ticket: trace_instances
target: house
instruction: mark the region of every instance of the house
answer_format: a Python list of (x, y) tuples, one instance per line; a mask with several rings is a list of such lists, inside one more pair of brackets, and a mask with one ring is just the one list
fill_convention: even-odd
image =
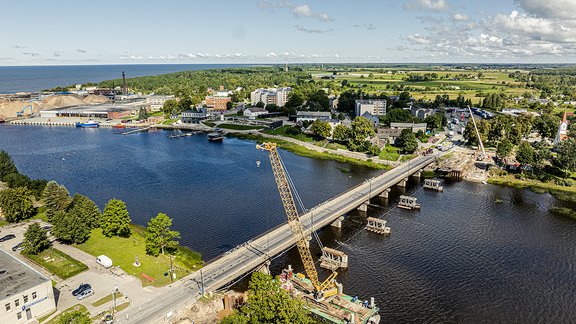
[(568, 128), (569, 122), (567, 119), (567, 114), (568, 113), (564, 112), (563, 117), (559, 125), (559, 127), (555, 140), (554, 139), (554, 144), (556, 144), (567, 139), (568, 137)]
[(379, 117), (377, 116), (372, 115), (370, 112), (366, 111), (365, 113), (361, 115), (363, 117), (367, 119), (372, 122), (372, 123), (376, 128), (379, 127), (380, 123), (379, 122)]
[(52, 281), (36, 270), (3, 250), (0, 249), (1, 280), (0, 291), (0, 303), (2, 307), (0, 311), (0, 323), (36, 323), (38, 318), (56, 311), (56, 306)]
[(249, 119), (255, 119), (262, 115), (267, 115), (268, 113), (267, 109), (259, 108), (251, 107), (253, 108), (248, 108), (244, 110), (243, 115)]
[(166, 96), (160, 95), (151, 95), (146, 98), (146, 103), (149, 104), (150, 108), (151, 111), (154, 112), (162, 110), (165, 101), (170, 100), (176, 98), (172, 95), (168, 95)]
[(205, 98), (205, 104), (209, 111), (226, 111), (227, 109), (227, 103), (231, 101), (231, 97), (227, 97), (228, 92), (218, 92), (217, 95), (213, 95), (207, 96)]
[(205, 108), (200, 110), (201, 111), (195, 110), (188, 110), (182, 111), (181, 116), (181, 122), (183, 123), (187, 123), (198, 124), (203, 120), (208, 119), (209, 115)]
[(374, 116), (382, 116), (386, 114), (386, 100), (355, 100), (355, 112), (356, 116), (362, 116), (366, 112), (367, 112)]
[(306, 111), (298, 111), (296, 117), (296, 122), (309, 121), (322, 120), (326, 121), (330, 120), (332, 116), (330, 112), (326, 112)]
[(394, 143), (396, 140), (400, 135), (403, 129), (401, 128), (379, 128), (377, 131), (377, 136), (379, 139), (388, 141), (388, 143)]
[(390, 126), (391, 128), (400, 129), (400, 130), (405, 129), (411, 129), (413, 133), (417, 133), (419, 131), (426, 132), (427, 124), (425, 123), (418, 123), (420, 124), (412, 123), (391, 123)]

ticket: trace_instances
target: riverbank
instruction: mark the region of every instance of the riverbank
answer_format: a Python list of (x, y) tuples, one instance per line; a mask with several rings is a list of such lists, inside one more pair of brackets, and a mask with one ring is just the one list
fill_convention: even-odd
[(539, 193), (549, 193), (557, 199), (565, 201), (576, 202), (576, 187), (569, 187), (558, 185), (554, 183), (543, 182), (536, 180), (528, 180), (518, 179), (511, 175), (500, 176), (494, 175), (488, 179), (488, 183), (498, 185), (506, 186), (521, 189), (529, 189), (534, 192)]
[(261, 142), (267, 141), (276, 143), (281, 148), (300, 156), (318, 159), (329, 160), (363, 166), (375, 169), (384, 170), (392, 169), (391, 165), (375, 162), (371, 159), (362, 160), (333, 153), (330, 153), (328, 149), (324, 151), (319, 151), (323, 148), (318, 147), (318, 150), (312, 150), (304, 146), (295, 143), (286, 139), (280, 139), (272, 135), (250, 133), (228, 132), (226, 135), (242, 139), (251, 140)]

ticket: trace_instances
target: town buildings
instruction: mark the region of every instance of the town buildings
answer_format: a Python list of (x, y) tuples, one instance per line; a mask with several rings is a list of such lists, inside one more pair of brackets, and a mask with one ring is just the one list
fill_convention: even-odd
[(149, 106), (151, 111), (154, 112), (162, 110), (165, 101), (174, 99), (175, 97), (172, 95), (167, 96), (157, 95), (152, 95), (147, 97), (146, 98), (146, 102)]
[(356, 116), (360, 116), (364, 115), (367, 111), (371, 116), (384, 116), (386, 113), (386, 100), (355, 100), (355, 112)]
[(306, 111), (305, 111), (298, 111), (296, 117), (296, 122), (308, 121), (312, 121), (319, 120), (327, 121), (331, 119), (331, 113), (329, 112)]
[(256, 106), (260, 101), (265, 105), (273, 104), (279, 107), (284, 106), (288, 100), (288, 96), (292, 89), (290, 88), (271, 88), (265, 89), (261, 88), (251, 92), (251, 105)]
[(208, 109), (208, 111), (226, 111), (227, 109), (227, 103), (231, 101), (231, 97), (229, 97), (227, 92), (220, 93), (220, 92), (215, 95), (206, 96), (205, 99), (205, 104)]
[(205, 107), (204, 109), (196, 110), (188, 110), (182, 111), (181, 115), (181, 119), (180, 119), (182, 123), (187, 123), (198, 124), (203, 120), (208, 119), (209, 116), (207, 111)]
[(51, 280), (42, 274), (6, 252), (0, 249), (0, 323), (28, 323), (37, 322), (36, 319), (55, 310), (56, 306)]
[(254, 107), (252, 107), (244, 110), (243, 115), (249, 119), (251, 119), (253, 120), (257, 118), (262, 115), (266, 115), (270, 113), (266, 110), (266, 109)]

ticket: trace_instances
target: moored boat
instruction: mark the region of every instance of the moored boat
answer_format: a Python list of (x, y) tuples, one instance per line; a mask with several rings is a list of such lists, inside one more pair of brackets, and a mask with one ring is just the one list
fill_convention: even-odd
[(213, 132), (206, 135), (208, 136), (208, 140), (214, 142), (221, 142), (224, 138), (224, 137), (221, 133), (217, 132)]
[(95, 121), (91, 120), (89, 120), (85, 122), (76, 122), (76, 127), (87, 128), (94, 128), (99, 127), (99, 123)]

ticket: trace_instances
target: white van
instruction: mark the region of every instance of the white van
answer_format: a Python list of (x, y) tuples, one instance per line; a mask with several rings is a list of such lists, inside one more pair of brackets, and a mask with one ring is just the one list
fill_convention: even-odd
[(96, 258), (96, 262), (106, 268), (108, 268), (112, 267), (113, 264), (111, 259), (108, 257), (104, 255), (101, 255)]

